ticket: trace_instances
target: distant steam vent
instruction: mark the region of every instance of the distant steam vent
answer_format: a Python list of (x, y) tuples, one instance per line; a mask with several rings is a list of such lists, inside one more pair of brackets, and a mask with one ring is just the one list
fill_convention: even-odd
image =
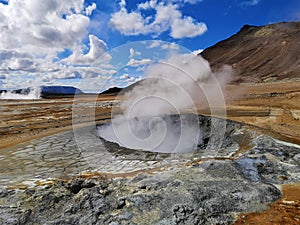
[(10, 91), (6, 90), (0, 90), (0, 99), (28, 99), (28, 100), (44, 98), (52, 98), (66, 96), (73, 96), (76, 94), (83, 94), (83, 92), (79, 89), (72, 86), (39, 86), (41, 87), (19, 89)]

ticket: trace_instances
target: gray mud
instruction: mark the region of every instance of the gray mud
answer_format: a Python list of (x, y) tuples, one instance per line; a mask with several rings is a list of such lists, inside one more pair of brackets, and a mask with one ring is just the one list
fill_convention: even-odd
[[(37, 170), (24, 172), (18, 177), (18, 170), (11, 169), (12, 173), (1, 170), (1, 183), (5, 184), (3, 177), (10, 178), (10, 174), (15, 174), (16, 181), (29, 180), (33, 177), (46, 179), (51, 176), (57, 180), (53, 184), (46, 186), (33, 186), (24, 191), (13, 189), (9, 189), (4, 184), (0, 191), (0, 223), (5, 225), (12, 224), (106, 224), (112, 225), (123, 224), (155, 224), (159, 225), (180, 224), (230, 224), (234, 222), (237, 214), (244, 212), (260, 211), (266, 208), (268, 204), (282, 197), (278, 185), (300, 181), (300, 147), (289, 143), (282, 142), (265, 135), (255, 136), (255, 133), (237, 123), (229, 122), (226, 131), (226, 138), (217, 154), (209, 149), (203, 149), (187, 155), (162, 154), (142, 151), (130, 150), (109, 142), (102, 141), (92, 144), (90, 140), (95, 140), (94, 128), (89, 127), (79, 133), (82, 139), (76, 141), (87, 140), (78, 147), (86, 152), (78, 150), (74, 137), (68, 132), (36, 140), (37, 145), (27, 143), (35, 147), (36, 155), (29, 151), (17, 154), (21, 149), (11, 150), (11, 157), (23, 157), (24, 166), (28, 156), (29, 165)], [(144, 171), (126, 176), (111, 178), (100, 177), (82, 178), (72, 176), (85, 171), (93, 171), (117, 173), (128, 173), (140, 170)], [(247, 137), (252, 145), (251, 149), (234, 158), (232, 156), (237, 151), (243, 137)], [(36, 167), (39, 160), (43, 162), (38, 151), (50, 154), (44, 159), (51, 158), (55, 162), (51, 165)], [(53, 153), (46, 141), (60, 145), (60, 151), (65, 153)], [(49, 171), (43, 175), (39, 172), (53, 167), (58, 169), (57, 174)], [(63, 175), (63, 169), (70, 179), (57, 179)], [(147, 173), (147, 169), (164, 168), (155, 172)], [(56, 140), (65, 140), (66, 136), (70, 137), (66, 145)], [(69, 162), (61, 165), (63, 159)], [(23, 150), (29, 147), (24, 145)]]

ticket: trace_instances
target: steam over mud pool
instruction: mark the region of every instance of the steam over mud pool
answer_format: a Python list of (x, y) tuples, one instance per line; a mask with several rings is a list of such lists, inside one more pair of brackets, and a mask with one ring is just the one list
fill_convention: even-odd
[(234, 138), (239, 132), (236, 131), (242, 127), (239, 123), (228, 121), (224, 119), (210, 117), (191, 114), (183, 114), (179, 115), (165, 115), (158, 117), (136, 117), (127, 121), (117, 120), (104, 124), (98, 126), (98, 133), (103, 142), (113, 142), (126, 148), (151, 152), (168, 153), (182, 153), (205, 152), (213, 157), (219, 150), (229, 148), (237, 150), (238, 145)]
[[(173, 121), (176, 126), (182, 116), (189, 122), (197, 120), (197, 125), (200, 129), (198, 143), (191, 151), (187, 152), (173, 151), (155, 152), (143, 149), (139, 150), (121, 146), (117, 143), (106, 140), (98, 136), (98, 131), (95, 126), (80, 127), (74, 131), (69, 131), (34, 140), (20, 145), (11, 147), (3, 150), (0, 155), (0, 178), (1, 184), (5, 186), (22, 185), (33, 185), (37, 181), (54, 178), (60, 178), (78, 175), (83, 172), (94, 171), (100, 171), (104, 173), (127, 173), (135, 171), (157, 168), (169, 165), (185, 163), (202, 158), (215, 157), (230, 158), (239, 148), (245, 134), (250, 132), (238, 123), (221, 119), (191, 114), (187, 114), (180, 116), (176, 115), (164, 116), (163, 119)], [(224, 136), (220, 137), (218, 127), (222, 127), (226, 122), (226, 127), (224, 131)], [(111, 123), (99, 124), (98, 127), (107, 127)], [(176, 147), (177, 142), (172, 145)]]

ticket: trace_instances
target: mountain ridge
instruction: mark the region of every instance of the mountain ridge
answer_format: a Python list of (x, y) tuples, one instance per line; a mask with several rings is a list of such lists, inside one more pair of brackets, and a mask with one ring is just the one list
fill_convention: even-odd
[(209, 47), (199, 54), (200, 55), (210, 62), (213, 69), (214, 70), (225, 64), (232, 66), (236, 74), (232, 83), (255, 83), (286, 80), (289, 79), (300, 79), (300, 22), (281, 22), (262, 26), (258, 26), (244, 25), (237, 33), (226, 39), (221, 41), (210, 47)]
[[(231, 84), (250, 83), (264, 83), (289, 80), (300, 79), (300, 46), (300, 22), (281, 22), (272, 24), (259, 26), (251, 25), (244, 25), (239, 31), (228, 38), (221, 41), (197, 54), (209, 61), (213, 71), (217, 70), (224, 64), (232, 66), (234, 74)], [(123, 88), (115, 87), (102, 92), (101, 94), (118, 94), (130, 90), (142, 80)]]

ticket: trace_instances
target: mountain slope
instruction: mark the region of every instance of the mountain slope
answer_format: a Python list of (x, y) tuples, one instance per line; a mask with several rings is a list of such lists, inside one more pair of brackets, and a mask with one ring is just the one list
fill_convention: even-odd
[(201, 53), (202, 56), (210, 62), (213, 68), (217, 68), (225, 63), (232, 66), (236, 72), (236, 73), (233, 83), (254, 82), (266, 82), (287, 79), (300, 78), (300, 22), (283, 22), (264, 26), (254, 26), (244, 25), (238, 33), (225, 40), (220, 42), (215, 45), (208, 48)]

